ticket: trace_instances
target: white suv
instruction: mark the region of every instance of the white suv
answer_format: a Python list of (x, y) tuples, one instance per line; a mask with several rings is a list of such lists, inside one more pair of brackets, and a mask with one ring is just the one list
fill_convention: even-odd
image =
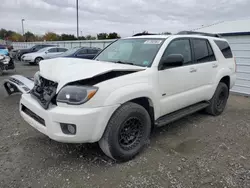
[(142, 35), (117, 40), (100, 52), (94, 60), (90, 60), (63, 58), (45, 60), (40, 63), (40, 71), (36, 73), (34, 80), (35, 86), (30, 92), (22, 95), (20, 103), (20, 112), (22, 117), (32, 126), (52, 139), (60, 142), (75, 143), (89, 143), (98, 142), (104, 153), (115, 160), (126, 161), (132, 158), (140, 152), (148, 141), (153, 128), (164, 125), (177, 119), (200, 110), (205, 109), (209, 114), (218, 115), (222, 113), (226, 105), (229, 94), (229, 90), (234, 85), (236, 77), (235, 71), (236, 65), (230, 48), (226, 40), (215, 36), (206, 36), (206, 34), (191, 34), (168, 35)]

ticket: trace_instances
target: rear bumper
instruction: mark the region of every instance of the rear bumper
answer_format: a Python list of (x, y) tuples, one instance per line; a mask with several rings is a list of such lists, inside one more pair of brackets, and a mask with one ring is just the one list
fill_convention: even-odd
[[(52, 139), (60, 142), (71, 143), (91, 143), (99, 141), (113, 112), (118, 108), (118, 105), (114, 106), (101, 107), (97, 108), (88, 108), (66, 107), (52, 106), (47, 110), (43, 109), (39, 103), (29, 94), (23, 94), (21, 98), (20, 105), (20, 113), (24, 120), (37, 130), (46, 135)], [(61, 124), (72, 124), (76, 126), (76, 134), (74, 135), (66, 134), (62, 131)], [(34, 114), (30, 115), (23, 110), (23, 106), (29, 110)]]

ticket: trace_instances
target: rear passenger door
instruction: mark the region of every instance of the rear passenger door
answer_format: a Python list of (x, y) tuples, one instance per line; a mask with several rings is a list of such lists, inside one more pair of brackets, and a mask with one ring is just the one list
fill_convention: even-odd
[(194, 58), (194, 62), (195, 66), (197, 79), (196, 78), (197, 91), (197, 95), (205, 98), (202, 100), (209, 100), (211, 97), (211, 93), (213, 90), (212, 88), (214, 84), (213, 82), (214, 78), (217, 74), (218, 68), (218, 61), (217, 61), (214, 53), (210, 43), (207, 39), (197, 38), (192, 38), (192, 45)]

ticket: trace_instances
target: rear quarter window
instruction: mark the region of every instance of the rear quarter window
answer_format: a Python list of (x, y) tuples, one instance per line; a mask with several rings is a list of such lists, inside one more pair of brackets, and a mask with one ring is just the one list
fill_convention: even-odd
[(225, 58), (232, 58), (233, 56), (231, 49), (229, 45), (226, 41), (222, 41), (216, 40), (214, 41), (221, 51)]

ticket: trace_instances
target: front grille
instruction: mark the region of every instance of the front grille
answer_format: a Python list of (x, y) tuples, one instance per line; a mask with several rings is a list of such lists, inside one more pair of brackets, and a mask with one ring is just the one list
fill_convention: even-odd
[(31, 91), (31, 95), (37, 100), (44, 109), (48, 109), (50, 103), (53, 98), (56, 94), (56, 90), (58, 85), (57, 83), (46, 79), (42, 77), (39, 78), (39, 83), (37, 82), (35, 82), (35, 85)]
[(26, 114), (38, 122), (44, 126), (47, 126), (45, 124), (45, 120), (39, 116), (37, 115), (26, 107), (27, 106), (22, 105), (21, 110)]

